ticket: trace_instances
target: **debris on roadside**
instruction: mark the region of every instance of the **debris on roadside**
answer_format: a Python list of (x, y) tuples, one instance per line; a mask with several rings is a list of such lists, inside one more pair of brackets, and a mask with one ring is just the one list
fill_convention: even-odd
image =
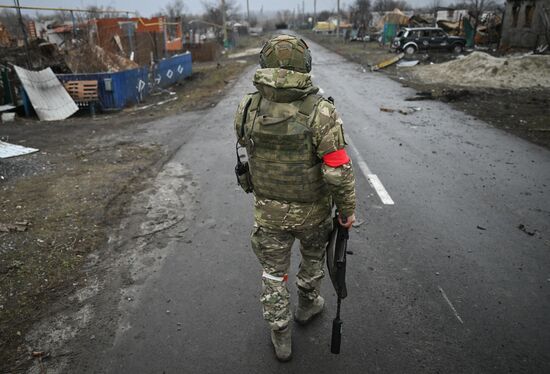
[(478, 225), (477, 226), (476, 225), (477, 229), (484, 231), (488, 229), (482, 226)]
[(15, 120), (15, 113), (13, 112), (10, 112), (6, 113), (2, 113), (0, 117), (1, 118), (1, 122), (4, 123), (14, 122)]
[(398, 62), (396, 66), (400, 68), (403, 67), (412, 67), (416, 66), (419, 62), (419, 60), (411, 60), (407, 61), (402, 61)]
[(405, 109), (400, 109), (397, 111), (401, 114), (406, 115), (414, 113), (421, 110), (421, 108), (419, 107), (408, 107)]
[(470, 90), (464, 89), (449, 89), (445, 88), (445, 89), (418, 92), (413, 96), (405, 98), (405, 101), (413, 101), (434, 100), (438, 99), (445, 102), (450, 102), (459, 100), (464, 98), (471, 94)]
[(405, 101), (415, 101), (430, 100), (434, 100), (435, 98), (432, 91), (424, 91), (422, 92), (418, 92), (413, 96), (405, 98)]
[(1, 141), (0, 142), (0, 159), (2, 159), (24, 155), (32, 153), (39, 151), (39, 149), (25, 147)]
[(381, 62), (371, 67), (371, 71), (377, 71), (381, 69), (383, 69), (389, 66), (394, 64), (399, 61), (403, 58), (405, 54), (401, 53), (391, 58)]
[(396, 109), (384, 107), (380, 107), (380, 111), (391, 113), (397, 112), (404, 115), (408, 115), (416, 112), (421, 110), (423, 108), (417, 107), (408, 107), (405, 109)]
[(7, 111), (12, 110), (16, 108), (16, 106), (7, 104), (8, 105), (0, 105), (0, 113)]
[(73, 74), (82, 73), (111, 72), (118, 72), (126, 70), (139, 68), (139, 64), (118, 54), (113, 53), (97, 45), (92, 45), (85, 43), (75, 48), (68, 51), (65, 60)]
[(150, 108), (156, 106), (160, 106), (165, 104), (171, 102), (178, 100), (178, 98), (179, 97), (175, 96), (171, 98), (166, 100), (160, 101), (156, 103), (143, 106), (135, 108), (134, 111), (138, 111)]
[(534, 236), (537, 232), (537, 230), (530, 230), (523, 224), (519, 224), (518, 227), (519, 230), (530, 236)]
[(17, 221), (12, 224), (0, 223), (0, 232), (6, 232), (4, 233), (15, 232), (23, 232), (27, 230), (30, 225), (30, 222), (29, 222), (25, 220), (21, 221)]
[(33, 351), (32, 353), (32, 357), (37, 358), (45, 358), (47, 356), (46, 352), (42, 351)]

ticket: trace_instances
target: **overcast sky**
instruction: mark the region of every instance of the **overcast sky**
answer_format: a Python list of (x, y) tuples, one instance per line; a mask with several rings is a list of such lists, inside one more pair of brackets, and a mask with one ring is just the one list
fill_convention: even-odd
[[(135, 10), (139, 11), (141, 15), (148, 16), (162, 8), (166, 4), (171, 0), (157, 0), (153, 1), (149, 0), (20, 0), (21, 6), (37, 6), (54, 7), (77, 8), (84, 8), (89, 5), (106, 6), (124, 10)], [(270, 11), (286, 9), (295, 9), (298, 4), (302, 4), (302, 0), (249, 0), (251, 11), (258, 11), (263, 7), (264, 11)], [(203, 0), (184, 0), (185, 7), (187, 12), (196, 13), (202, 13), (204, 9)], [(318, 11), (335, 9), (337, 0), (317, 0), (317, 5)], [(416, 6), (428, 4), (431, 0), (406, 0), (411, 6)], [(305, 0), (305, 4), (306, 12), (312, 12), (314, 0)], [(246, 0), (235, 0), (241, 7), (243, 13), (246, 9)], [(354, 0), (341, 0), (341, 6), (346, 7), (354, 2)], [(13, 5), (13, 0), (0, 0), (0, 4)], [(220, 0), (206, 0), (212, 3), (216, 3)], [(443, 0), (443, 4), (448, 4), (451, 0)]]

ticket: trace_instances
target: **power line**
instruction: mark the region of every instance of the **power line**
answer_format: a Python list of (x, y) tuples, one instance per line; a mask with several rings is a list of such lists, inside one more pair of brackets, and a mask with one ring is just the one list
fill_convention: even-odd
[(117, 13), (138, 14), (134, 11), (122, 10), (109, 9), (111, 10), (91, 9), (65, 8), (42, 7), (24, 6), (20, 6), (18, 0), (15, 0), (16, 5), (0, 5), (0, 8), (17, 9), (20, 13), (20, 10), (33, 10), (56, 11), (80, 12), (97, 13)]

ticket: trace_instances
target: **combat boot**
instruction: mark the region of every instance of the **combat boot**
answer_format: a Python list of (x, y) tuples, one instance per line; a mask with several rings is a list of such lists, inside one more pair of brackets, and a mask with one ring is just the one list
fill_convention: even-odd
[(292, 356), (291, 337), (291, 330), (290, 326), (286, 326), (284, 329), (271, 331), (271, 338), (275, 351), (276, 356), (279, 361), (285, 362), (290, 360)]
[(324, 299), (320, 296), (313, 300), (300, 296), (299, 295), (299, 300), (298, 307), (294, 315), (295, 321), (302, 325), (304, 325), (311, 321), (315, 316), (321, 313), (324, 307)]

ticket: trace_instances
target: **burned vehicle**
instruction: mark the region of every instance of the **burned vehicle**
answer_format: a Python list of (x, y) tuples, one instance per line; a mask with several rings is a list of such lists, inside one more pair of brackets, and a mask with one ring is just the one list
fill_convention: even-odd
[(402, 51), (409, 55), (423, 50), (438, 51), (449, 51), (455, 53), (460, 53), (464, 50), (466, 43), (466, 39), (462, 37), (448, 35), (445, 31), (440, 28), (434, 27), (424, 27), (422, 28), (405, 28), (401, 29), (393, 40), (392, 49), (398, 51)]

